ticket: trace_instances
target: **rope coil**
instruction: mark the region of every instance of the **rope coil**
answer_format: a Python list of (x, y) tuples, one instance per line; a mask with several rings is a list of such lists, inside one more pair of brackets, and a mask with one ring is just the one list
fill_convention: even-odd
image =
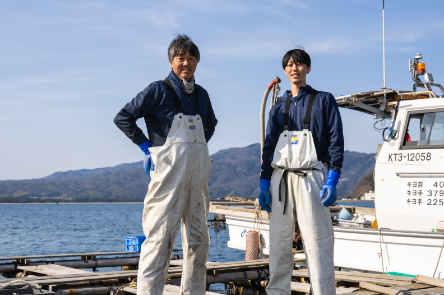
[(131, 287), (129, 288), (137, 289), (137, 278), (134, 279), (130, 282), (126, 284), (119, 287), (115, 293), (115, 295), (117, 295), (120, 290), (127, 286)]
[(37, 284), (31, 284), (31, 283), (24, 280), (18, 279), (20, 280), (15, 280), (7, 283), (1, 286), (0, 285), (0, 289), (4, 289), (10, 286), (18, 283), (22, 283), (28, 286), (33, 289), (38, 290), (42, 293), (45, 293), (41, 286), (40, 286)]

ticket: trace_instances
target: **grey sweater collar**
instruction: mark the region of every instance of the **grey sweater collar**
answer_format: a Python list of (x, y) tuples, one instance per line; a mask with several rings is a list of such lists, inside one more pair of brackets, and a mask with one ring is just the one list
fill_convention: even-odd
[(195, 85), (195, 81), (194, 74), (190, 79), (190, 81), (189, 82), (184, 79), (183, 79), (180, 77), (179, 77), (182, 81), (183, 82), (184, 90), (186, 94), (190, 94), (194, 91)]

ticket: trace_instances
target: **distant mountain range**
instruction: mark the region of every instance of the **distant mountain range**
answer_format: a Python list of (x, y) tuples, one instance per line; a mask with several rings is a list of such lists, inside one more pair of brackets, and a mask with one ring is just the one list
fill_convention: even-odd
[(375, 191), (375, 185), (373, 171), (372, 171), (368, 174), (363, 176), (351, 194), (351, 198), (354, 199), (358, 199), (366, 193), (370, 191)]
[[(143, 201), (146, 194), (149, 179), (142, 168), (142, 162), (123, 164), (114, 167), (58, 172), (43, 178), (28, 180), (14, 180), (0, 181), (0, 203), (19, 202), (54, 202), (55, 200), (81, 202), (96, 201), (101, 202), (124, 201)], [(212, 166), (212, 173), (209, 183), (210, 199), (228, 196), (234, 196), (248, 198), (256, 198), (259, 194), (260, 154), (260, 144), (253, 144), (242, 148), (232, 148), (219, 151), (211, 156), (216, 161)], [(338, 198), (344, 198), (351, 195), (354, 189), (363, 176), (373, 171), (375, 163), (374, 154), (368, 154), (356, 152), (346, 151), (341, 180), (338, 186)]]

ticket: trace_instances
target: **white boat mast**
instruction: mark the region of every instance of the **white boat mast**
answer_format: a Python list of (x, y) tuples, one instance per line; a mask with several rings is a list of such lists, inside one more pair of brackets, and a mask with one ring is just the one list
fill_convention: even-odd
[(385, 6), (384, 4), (385, 0), (383, 0), (383, 8), (382, 12), (383, 20), (383, 90), (387, 89), (386, 88), (386, 80), (385, 57), (385, 19), (384, 10)]

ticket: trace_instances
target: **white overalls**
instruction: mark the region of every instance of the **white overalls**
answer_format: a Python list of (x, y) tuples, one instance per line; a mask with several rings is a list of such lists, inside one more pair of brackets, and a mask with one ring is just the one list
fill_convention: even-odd
[(163, 293), (169, 263), (181, 221), (182, 222), (183, 271), (181, 289), (181, 294), (201, 295), (205, 294), (206, 284), (206, 263), (209, 247), (209, 236), (207, 224), (209, 205), (208, 181), (211, 173), (211, 165), (201, 117), (197, 108), (198, 104), (197, 89), (195, 94), (196, 116), (183, 115), (179, 98), (168, 79), (166, 83), (175, 102), (178, 113), (175, 117), (164, 146), (149, 148), (155, 168), (151, 173), (151, 180), (144, 203), (143, 222), (143, 229), (146, 239), (141, 248), (137, 285), (137, 295), (159, 295)]
[(322, 206), (320, 195), (320, 190), (324, 184), (326, 171), (322, 162), (318, 161), (312, 135), (309, 129), (311, 117), (311, 110), (317, 91), (313, 89), (308, 103), (306, 116), (303, 121), (304, 125), (303, 131), (289, 131), (289, 111), (291, 95), (287, 99), (284, 118), (284, 130), (280, 135), (273, 157), (272, 167), (275, 169), (272, 175), (270, 188), (271, 196), (270, 231), (270, 282), (266, 289), (268, 295), (291, 295), (291, 289), (290, 285), (294, 263), (292, 249), (296, 218), (302, 235), (306, 259), (309, 271), (311, 286), (311, 294), (316, 295), (336, 295), (333, 257), (334, 237), (329, 208)]

